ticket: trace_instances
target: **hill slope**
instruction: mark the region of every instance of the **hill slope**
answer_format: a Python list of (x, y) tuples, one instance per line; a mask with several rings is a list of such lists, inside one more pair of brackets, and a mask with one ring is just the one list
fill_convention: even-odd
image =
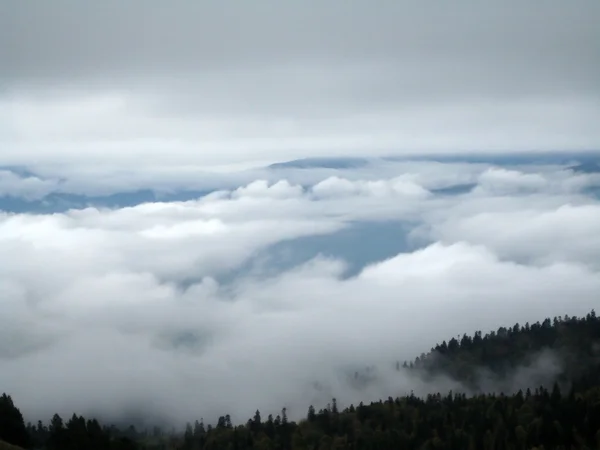
[(23, 450), (22, 447), (14, 446), (16, 445), (9, 444), (5, 442), (0, 440), (0, 450)]
[(498, 391), (515, 391), (520, 388), (533, 387), (539, 384), (550, 386), (557, 380), (564, 388), (574, 385), (575, 390), (582, 390), (596, 386), (600, 379), (600, 320), (592, 310), (585, 318), (567, 317), (557, 317), (532, 324), (527, 323), (522, 326), (518, 324), (508, 328), (502, 327), (496, 331), (483, 335), (479, 330), (471, 336), (464, 334), (461, 339), (453, 338), (438, 345), (427, 354), (423, 354), (413, 362), (404, 366), (424, 377), (440, 375), (448, 376), (461, 383), (472, 392), (488, 392), (493, 385)]
[[(397, 364), (397, 369), (426, 379), (443, 376), (457, 380), (473, 394), (448, 392), (429, 394), (425, 398), (409, 395), (339, 409), (335, 398), (321, 411), (309, 408), (306, 418), (297, 423), (288, 420), (285, 408), (275, 417), (262, 418), (259, 411), (246, 424), (235, 426), (228, 415), (219, 417), (214, 427), (201, 421), (189, 424), (183, 436), (157, 430), (140, 432), (134, 429), (103, 428), (98, 422), (75, 415), (66, 421), (55, 415), (51, 426), (28, 426), (27, 431), (34, 448), (63, 449), (198, 449), (269, 449), (273, 450), (328, 449), (420, 449), (479, 449), (512, 450), (589, 449), (600, 448), (600, 321), (593, 311), (584, 318), (556, 318), (522, 326), (518, 324), (483, 335), (479, 332), (441, 343), (409, 364)], [(5, 408), (0, 417), (0, 436), (10, 435), (23, 426), (22, 419), (9, 396), (3, 396)], [(491, 381), (496, 388), (508, 379), (513, 393), (486, 393), (483, 380)], [(537, 367), (540, 376), (526, 379), (529, 384), (539, 381), (540, 385), (525, 386), (523, 379), (512, 375)], [(540, 358), (549, 356), (557, 363), (553, 372), (547, 373), (548, 366), (540, 365)], [(19, 448), (0, 443), (0, 450), (15, 450)]]

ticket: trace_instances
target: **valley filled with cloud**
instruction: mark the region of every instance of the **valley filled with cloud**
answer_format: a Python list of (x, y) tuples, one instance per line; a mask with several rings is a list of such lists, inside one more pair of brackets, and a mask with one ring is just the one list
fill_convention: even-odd
[[(146, 201), (120, 206), (92, 205), (48, 213), (36, 211), (3, 212), (0, 217), (0, 286), (4, 312), (0, 318), (1, 385), (12, 391), (28, 417), (46, 417), (55, 410), (90, 412), (109, 417), (135, 417), (172, 422), (227, 413), (241, 422), (256, 410), (275, 413), (285, 406), (291, 416), (303, 416), (309, 405), (335, 396), (342, 403), (366, 401), (392, 393), (424, 392), (437, 388), (393, 370), (396, 361), (410, 360), (445, 339), (467, 331), (487, 330), (548, 316), (586, 314), (596, 305), (600, 284), (600, 202), (597, 195), (600, 174), (559, 163), (502, 164), (467, 161), (458, 162), (366, 159), (360, 164), (337, 161), (301, 161), (220, 176), (231, 187), (214, 190), (191, 200)], [(43, 201), (57, 201), (50, 190), (69, 186), (69, 179), (56, 183), (38, 174), (19, 174), (6, 169), (9, 196), (25, 199), (30, 185), (49, 186)], [(377, 378), (365, 386), (355, 386), (349, 374), (376, 366)]]

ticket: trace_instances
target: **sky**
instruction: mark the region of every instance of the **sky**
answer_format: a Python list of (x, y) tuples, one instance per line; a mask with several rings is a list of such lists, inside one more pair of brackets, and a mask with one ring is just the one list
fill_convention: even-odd
[[(96, 414), (113, 420), (141, 415), (177, 424), (202, 417), (209, 421), (227, 413), (241, 423), (256, 411), (275, 414), (285, 407), (294, 419), (335, 396), (341, 405), (452, 386), (448, 379), (433, 386), (394, 371), (395, 361), (409, 360), (450, 337), (554, 316), (587, 314), (596, 304), (600, 285), (600, 127), (600, 3), (594, 0), (477, 2), (331, 1), (228, 3), (212, 1), (144, 1), (87, 3), (63, 0), (30, 4), (13, 0), (0, 3), (0, 308), (0, 387), (10, 392), (28, 419), (49, 419), (54, 412)], [(347, 375), (369, 366), (377, 367), (372, 384), (354, 387)]]
[(600, 5), (594, 0), (566, 2), (559, 0), (485, 2), (462, 0), (451, 3), (383, 0), (376, 5), (366, 1), (284, 2), (261, 0), (250, 4), (177, 0), (166, 4), (152, 0), (122, 2), (111, 0), (92, 5), (72, 0), (39, 2), (35, 6), (12, 0), (0, 5), (0, 165), (50, 165), (65, 171), (74, 165), (95, 171), (129, 168), (204, 167), (230, 168), (311, 156), (473, 151), (598, 149), (600, 112), (600, 32), (597, 27)]

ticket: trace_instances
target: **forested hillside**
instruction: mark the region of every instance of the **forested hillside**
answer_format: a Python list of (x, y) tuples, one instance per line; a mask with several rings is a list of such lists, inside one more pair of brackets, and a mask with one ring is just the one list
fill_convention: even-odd
[(9, 444), (3, 441), (0, 441), (0, 450), (20, 450), (23, 448), (10, 444)]
[[(297, 423), (288, 420), (285, 409), (277, 416), (263, 418), (259, 411), (245, 424), (234, 425), (228, 416), (219, 417), (215, 424), (189, 423), (183, 436), (157, 429), (140, 431), (133, 428), (102, 427), (97, 420), (75, 416), (65, 421), (56, 414), (48, 424), (25, 425), (21, 413), (8, 394), (0, 398), (0, 440), (26, 448), (67, 449), (237, 449), (454, 449), (516, 450), (525, 449), (600, 449), (600, 321), (593, 311), (584, 318), (556, 318), (533, 324), (517, 325), (484, 335), (480, 332), (443, 342), (411, 363), (397, 364), (397, 371), (408, 371), (422, 377), (446, 376), (462, 383), (468, 392), (439, 392), (420, 398), (412, 395), (352, 406), (340, 411), (335, 398), (322, 410), (309, 409), (305, 419)], [(541, 384), (533, 388), (523, 387), (512, 392), (477, 393), (483, 389), (483, 379), (499, 387), (508, 378), (515, 382), (514, 374), (535, 364), (539, 366)], [(555, 364), (551, 376), (545, 376), (539, 362), (540, 355), (550, 355)]]
[(523, 382), (530, 381), (534, 387), (540, 384), (548, 385), (558, 380), (562, 387), (569, 387), (573, 382), (576, 391), (597, 386), (600, 366), (600, 329), (595, 311), (591, 311), (585, 318), (567, 317), (557, 317), (532, 324), (517, 325), (507, 328), (502, 327), (485, 335), (478, 331), (471, 335), (464, 334), (461, 338), (453, 338), (438, 345), (427, 354), (423, 354), (410, 364), (404, 363), (404, 367), (424, 377), (446, 375), (459, 382), (472, 392), (486, 393), (491, 386), (497, 391), (517, 390), (525, 386), (518, 386), (519, 371)]

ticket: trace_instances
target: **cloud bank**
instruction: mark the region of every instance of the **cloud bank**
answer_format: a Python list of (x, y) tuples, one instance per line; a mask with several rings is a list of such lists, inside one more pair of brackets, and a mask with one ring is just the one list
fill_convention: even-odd
[[(344, 402), (366, 401), (414, 390), (422, 393), (433, 387), (394, 372), (395, 361), (413, 358), (442, 340), (478, 329), (487, 330), (555, 315), (583, 315), (596, 305), (600, 285), (597, 230), (600, 223), (600, 203), (584, 189), (599, 183), (594, 174), (578, 174), (553, 165), (533, 170), (431, 162), (409, 163), (415, 170), (387, 174), (378, 180), (358, 177), (352, 168), (304, 186), (282, 178), (278, 181), (256, 180), (233, 189), (217, 191), (187, 202), (150, 202), (122, 208), (84, 208), (53, 214), (3, 213), (0, 218), (0, 287), (4, 313), (0, 318), (1, 385), (12, 393), (28, 418), (47, 418), (53, 413), (91, 412), (114, 419), (152, 412), (146, 419), (181, 423), (204, 416), (208, 421), (226, 412), (242, 422), (259, 407), (264, 414), (278, 412), (285, 405), (292, 417), (303, 416), (311, 402), (318, 406), (332, 395)], [(294, 263), (293, 256), (304, 245), (302, 239), (320, 235), (331, 239), (362, 222), (364, 231), (352, 240), (359, 256), (375, 237), (364, 225), (382, 223), (404, 230), (410, 246), (375, 262), (366, 260), (355, 274), (347, 276), (348, 260), (325, 252)], [(378, 381), (358, 390), (347, 376), (370, 365), (378, 367)], [(435, 188), (463, 181), (475, 182), (470, 191), (457, 194), (436, 193)], [(269, 249), (286, 242), (293, 263), (281, 266)]]

